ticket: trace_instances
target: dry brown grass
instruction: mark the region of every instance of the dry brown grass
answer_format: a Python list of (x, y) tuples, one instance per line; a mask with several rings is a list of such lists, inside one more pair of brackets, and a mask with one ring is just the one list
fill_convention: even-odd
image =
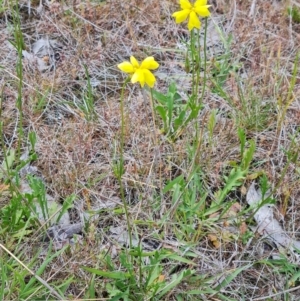
[[(33, 64), (24, 59), (23, 111), (25, 132), (34, 131), (38, 138), (37, 148), (38, 160), (33, 163), (46, 184), (47, 192), (60, 202), (70, 194), (76, 195), (76, 202), (70, 213), (72, 222), (77, 222), (84, 211), (115, 203), (121, 208), (119, 185), (113, 171), (114, 157), (118, 155), (120, 128), (120, 94), (123, 77), (115, 66), (133, 54), (139, 59), (152, 54), (160, 64), (157, 89), (164, 91), (170, 79), (176, 74), (184, 75), (183, 62), (184, 52), (178, 51), (183, 39), (187, 39), (188, 31), (182, 26), (177, 26), (170, 16), (177, 6), (177, 1), (159, 0), (101, 1), (65, 1), (43, 3), (43, 10), (39, 12), (37, 1), (32, 1), (30, 15), (27, 1), (20, 1), (20, 16), (26, 46), (29, 53), (34, 42), (42, 37), (57, 40), (59, 44), (54, 57), (44, 57), (45, 62), (54, 67), (42, 72)], [(270, 107), (259, 128), (257, 122), (251, 123), (253, 111), (247, 116), (241, 104), (241, 92), (236, 78), (233, 73), (226, 79), (225, 86), (232, 103), (208, 90), (204, 100), (204, 108), (199, 117), (199, 123), (203, 132), (199, 164), (204, 176), (209, 196), (221, 187), (228, 162), (239, 160), (239, 142), (236, 134), (238, 126), (245, 128), (247, 137), (255, 140), (257, 144), (252, 172), (263, 170), (274, 187), (281, 181), (276, 193), (277, 206), (285, 221), (285, 228), (292, 236), (299, 237), (299, 161), (290, 165), (282, 180), (281, 176), (287, 160), (282, 149), (288, 149), (291, 142), (289, 135), (297, 134), (300, 121), (300, 105), (299, 100), (300, 82), (298, 74), (294, 92), (294, 100), (287, 110), (285, 120), (280, 124), (279, 98), (286, 102), (295, 56), (300, 48), (300, 25), (292, 22), (285, 11), (290, 1), (249, 1), (212, 1), (212, 18), (226, 34), (233, 34), (230, 58), (241, 66), (237, 72), (242, 80), (242, 92), (246, 101), (252, 97), (265, 104), (258, 109)], [(144, 225), (132, 225), (141, 237), (154, 238), (167, 247), (176, 249), (180, 245), (172, 246), (175, 219), (161, 225), (160, 220), (170, 207), (171, 200), (167, 197), (158, 204), (157, 197), (165, 183), (182, 174), (188, 177), (191, 161), (186, 149), (193, 139), (193, 128), (188, 128), (176, 143), (171, 143), (153, 127), (150, 103), (147, 94), (143, 94), (138, 87), (130, 86), (125, 95), (126, 110), (125, 145), (124, 151), (125, 167), (123, 181), (132, 221), (144, 221)], [(43, 279), (56, 279), (60, 281), (72, 274), (76, 280), (68, 290), (70, 298), (82, 298), (90, 280), (90, 274), (82, 270), (80, 266), (97, 266), (99, 249), (112, 250), (109, 226), (126, 226), (124, 216), (108, 211), (103, 215), (99, 214), (92, 223), (93, 227), (82, 234), (82, 242), (54, 261)], [(0, 25), (0, 86), (2, 93), (2, 107), (3, 137), (7, 147), (15, 147), (17, 139), (16, 131), (18, 114), (14, 104), (17, 96), (16, 81), (16, 69), (17, 53), (9, 42), (13, 37), (10, 8), (1, 14)], [(235, 261), (247, 260), (251, 263), (268, 256), (268, 251), (259, 237), (254, 237), (249, 246), (231, 238), (223, 242), (221, 249), (215, 249), (204, 232), (195, 248), (199, 257), (194, 260), (198, 273), (214, 276), (235, 267)], [(250, 301), (285, 289), (282, 276), (266, 265), (257, 264), (235, 278), (225, 290), (232, 293), (240, 288)], [(87, 66), (93, 87), (96, 116), (95, 121), (87, 122), (78, 106), (82, 100), (87, 83), (84, 65)], [(218, 110), (213, 146), (208, 145), (205, 133), (207, 116), (214, 107)], [(221, 40), (211, 36), (209, 59), (213, 61), (213, 54), (222, 51)], [(231, 196), (245, 206), (243, 191)], [(290, 300), (300, 300), (300, 291), (290, 292)], [(102, 286), (97, 284), (100, 299), (107, 297), (105, 292), (101, 295)], [(45, 105), (37, 110), (37, 104), (45, 96)], [(189, 80), (178, 81), (186, 91)], [(175, 300), (176, 290), (164, 300)], [(183, 284), (176, 289), (183, 291), (190, 289)], [(215, 225), (216, 230), (222, 228), (222, 221)], [(24, 246), (30, 248), (30, 236)], [(155, 146), (155, 135), (160, 139)], [(278, 295), (271, 300), (281, 300)], [(35, 254), (28, 251), (29, 258)], [(218, 282), (214, 280), (212, 284), (217, 286)], [(0, 152), (1, 162), (4, 155)]]

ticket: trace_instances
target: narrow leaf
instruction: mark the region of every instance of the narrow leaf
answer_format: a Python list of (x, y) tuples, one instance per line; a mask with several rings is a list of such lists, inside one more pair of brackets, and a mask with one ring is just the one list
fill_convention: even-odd
[(108, 278), (113, 279), (124, 280), (131, 277), (129, 273), (120, 272), (122, 271), (117, 272), (113, 272), (103, 271), (93, 268), (86, 267), (82, 266), (83, 269), (94, 274)]

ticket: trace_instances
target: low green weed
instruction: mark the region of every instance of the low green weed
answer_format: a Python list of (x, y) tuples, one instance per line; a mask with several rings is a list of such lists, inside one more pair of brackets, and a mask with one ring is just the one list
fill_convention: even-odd
[(101, 260), (103, 265), (104, 270), (86, 267), (81, 267), (85, 270), (95, 275), (101, 276), (111, 280), (104, 285), (111, 301), (123, 300), (136, 301), (153, 300), (151, 301), (161, 300), (166, 295), (175, 287), (192, 275), (193, 271), (189, 269), (170, 275), (166, 275), (166, 270), (161, 262), (168, 260), (170, 266), (172, 261), (175, 264), (183, 263), (193, 265), (195, 264), (192, 261), (164, 250), (149, 252), (144, 252), (140, 246), (131, 249), (130, 253), (132, 260), (128, 256), (127, 252), (123, 251), (119, 254), (120, 266), (116, 267), (114, 262), (108, 254)]
[[(11, 253), (7, 248), (0, 244), (0, 248), (2, 252), (6, 252), (5, 256), (6, 260), (0, 260), (1, 271), (5, 285), (5, 289), (2, 284), (0, 290), (0, 294), (1, 300), (28, 300), (32, 298), (42, 300), (49, 298), (51, 295), (58, 300), (63, 299), (64, 293), (67, 288), (73, 280), (72, 277), (67, 278), (62, 285), (52, 287), (48, 282), (41, 278), (41, 276), (45, 271), (48, 265), (65, 251), (67, 247), (65, 247), (53, 254), (52, 247), (52, 243), (50, 243), (47, 253), (42, 263), (39, 262), (37, 258), (40, 251), (38, 249), (36, 254), (26, 266), (21, 260), (21, 258), (26, 258), (26, 254), (19, 247), (15, 248), (18, 253), (18, 257)], [(37, 270), (35, 272), (31, 271), (33, 267)], [(10, 254), (11, 258), (8, 257)]]
[(279, 95), (277, 103), (278, 111), (278, 117), (277, 122), (278, 126), (277, 131), (279, 133), (283, 125), (287, 112), (287, 111), (290, 106), (295, 100), (294, 90), (296, 85), (298, 72), (299, 68), (299, 64), (300, 52), (297, 52), (294, 62), (291, 79), (290, 80), (288, 90), (286, 94), (284, 95)]
[(210, 73), (211, 79), (215, 87), (212, 87), (212, 92), (216, 93), (219, 89), (224, 87), (224, 85), (230, 74), (235, 72), (239, 69), (240, 65), (232, 61), (231, 52), (231, 47), (233, 36), (229, 34), (227, 38), (218, 26), (216, 24), (215, 27), (221, 39), (222, 45), (223, 43), (224, 52), (223, 54), (213, 58), (211, 62)]
[(298, 23), (300, 23), (300, 9), (295, 6), (291, 7), (289, 7), (288, 10), (288, 15), (291, 16), (293, 22)]
[(157, 111), (161, 118), (163, 122), (163, 133), (167, 135), (171, 140), (175, 140), (190, 122), (196, 119), (200, 110), (202, 106), (197, 104), (194, 100), (194, 98), (190, 97), (186, 104), (177, 91), (176, 85), (174, 82), (170, 84), (167, 94), (163, 94), (153, 89), (153, 94), (154, 98), (158, 101), (159, 105), (155, 106), (155, 110)]
[(83, 104), (79, 105), (79, 109), (84, 113), (85, 118), (87, 121), (91, 121), (95, 120), (96, 115), (95, 110), (94, 97), (93, 90), (93, 86), (92, 88), (90, 77), (87, 66), (84, 65), (86, 75), (87, 79), (87, 85), (86, 90), (83, 96)]

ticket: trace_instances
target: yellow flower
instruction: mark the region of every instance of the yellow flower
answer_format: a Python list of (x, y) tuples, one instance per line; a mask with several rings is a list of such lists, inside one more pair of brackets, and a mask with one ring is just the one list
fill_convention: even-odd
[(126, 61), (118, 65), (118, 68), (122, 71), (129, 74), (131, 77), (131, 82), (134, 83), (139, 82), (142, 87), (144, 87), (145, 83), (150, 87), (152, 88), (157, 80), (150, 70), (154, 70), (158, 68), (159, 64), (155, 61), (154, 57), (147, 57), (147, 58), (143, 60), (141, 64), (132, 56), (130, 58), (130, 62)]
[(184, 22), (189, 16), (188, 27), (188, 28), (190, 32), (193, 28), (197, 28), (200, 29), (201, 25), (201, 23), (199, 19), (199, 17), (206, 17), (210, 16), (210, 13), (208, 9), (211, 5), (207, 5), (207, 0), (196, 0), (193, 6), (189, 0), (180, 0), (181, 11), (174, 12), (172, 15), (176, 19), (176, 23), (179, 23)]

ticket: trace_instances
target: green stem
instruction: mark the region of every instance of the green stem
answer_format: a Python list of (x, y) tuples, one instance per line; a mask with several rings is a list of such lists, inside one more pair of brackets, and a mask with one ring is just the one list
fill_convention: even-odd
[(204, 50), (203, 48), (204, 54), (204, 74), (203, 78), (202, 91), (200, 103), (201, 105), (203, 102), (203, 100), (206, 86), (207, 74), (207, 22), (207, 18), (205, 18), (205, 24), (204, 41)]
[[(7, 157), (7, 152), (3, 136), (3, 123), (1, 120), (0, 125), (0, 135), (1, 145), (3, 153), (4, 160), (3, 164), (4, 162), (5, 169), (4, 168), (0, 170), (3, 174), (4, 176), (4, 170), (6, 169), (7, 175), (8, 179), (9, 177), (9, 181), (11, 184), (10, 172), (9, 165)], [(1, 114), (0, 116), (1, 118)]]
[(194, 28), (191, 33), (191, 41), (190, 45), (191, 57), (191, 64), (190, 64), (192, 72), (192, 95), (194, 98), (195, 94), (195, 37)]
[(15, 11), (13, 15), (14, 25), (15, 46), (17, 50), (18, 56), (17, 64), (16, 67), (16, 71), (18, 79), (18, 89), (17, 87), (18, 94), (16, 102), (16, 106), (18, 110), (19, 114), (18, 123), (18, 136), (17, 153), (16, 157), (17, 161), (18, 161), (20, 157), (21, 149), (22, 139), (24, 135), (23, 130), (23, 122), (22, 99), (23, 76), (22, 56), (22, 52), (24, 48), (25, 50), (23, 36), (21, 28), (20, 20), (19, 15), (19, 6), (18, 1), (16, 1), (15, 6)]
[(131, 250), (132, 248), (132, 237), (131, 228), (128, 209), (125, 197), (124, 189), (122, 181), (122, 176), (124, 172), (124, 148), (125, 126), (124, 105), (124, 91), (127, 84), (130, 80), (130, 78), (127, 78), (122, 86), (120, 103), (121, 119), (121, 127), (120, 148), (120, 158), (117, 175), (119, 183), (120, 188), (121, 198), (123, 203), (126, 219), (129, 236), (129, 244)]
[(158, 153), (159, 160), (158, 164), (159, 168), (159, 174), (160, 182), (159, 180), (160, 186), (160, 190), (162, 193), (162, 179), (161, 162), (161, 156), (159, 152), (159, 147), (157, 134), (156, 125), (156, 118), (154, 104), (153, 98), (154, 100), (153, 93), (153, 88), (151, 88), (150, 91), (150, 99), (152, 114), (153, 121), (154, 127), (154, 131), (155, 147), (155, 151), (156, 155)]
[[(190, 50), (191, 54), (191, 61), (190, 66), (192, 73), (192, 93), (191, 97), (189, 101), (190, 101), (193, 107), (194, 107), (198, 105), (197, 95), (198, 91), (197, 83), (199, 79), (198, 78), (199, 76), (197, 71), (197, 63), (200, 60), (196, 58), (200, 56), (198, 54), (197, 56), (197, 51), (195, 43), (195, 29), (192, 29), (191, 34)], [(195, 119), (195, 130), (196, 134), (195, 141), (197, 141), (198, 131), (198, 125), (196, 117)]]
[[(205, 22), (204, 43), (203, 49), (204, 53), (204, 66), (203, 64), (204, 71), (201, 96), (199, 102), (197, 102), (197, 106), (201, 106), (203, 104), (203, 100), (206, 86), (207, 74), (207, 54), (206, 50), (207, 46), (207, 18), (205, 18)], [(198, 167), (197, 164), (199, 160), (199, 156), (202, 140), (202, 132), (200, 135), (198, 129), (197, 117), (195, 120), (195, 127), (196, 133), (194, 142), (195, 152), (194, 160), (193, 161), (190, 172), (190, 175), (192, 175), (194, 171), (194, 169)], [(201, 59), (200, 52), (201, 48), (200, 37), (200, 33), (198, 30), (198, 60), (197, 81), (196, 83), (197, 87), (197, 92), (196, 97), (198, 100), (198, 87), (200, 83), (200, 75)]]
[(201, 48), (200, 35), (200, 31), (198, 28), (197, 33), (197, 43), (195, 53), (196, 53), (195, 58), (195, 70), (196, 74), (195, 89), (195, 97), (197, 100), (197, 106), (198, 104), (198, 92), (200, 81), (201, 63), (201, 58), (200, 54)]
[(153, 88), (150, 88), (150, 102), (152, 113), (153, 122), (154, 128), (154, 134), (155, 146), (158, 146), (156, 131), (156, 121), (155, 121), (156, 119), (154, 106), (153, 97)]

